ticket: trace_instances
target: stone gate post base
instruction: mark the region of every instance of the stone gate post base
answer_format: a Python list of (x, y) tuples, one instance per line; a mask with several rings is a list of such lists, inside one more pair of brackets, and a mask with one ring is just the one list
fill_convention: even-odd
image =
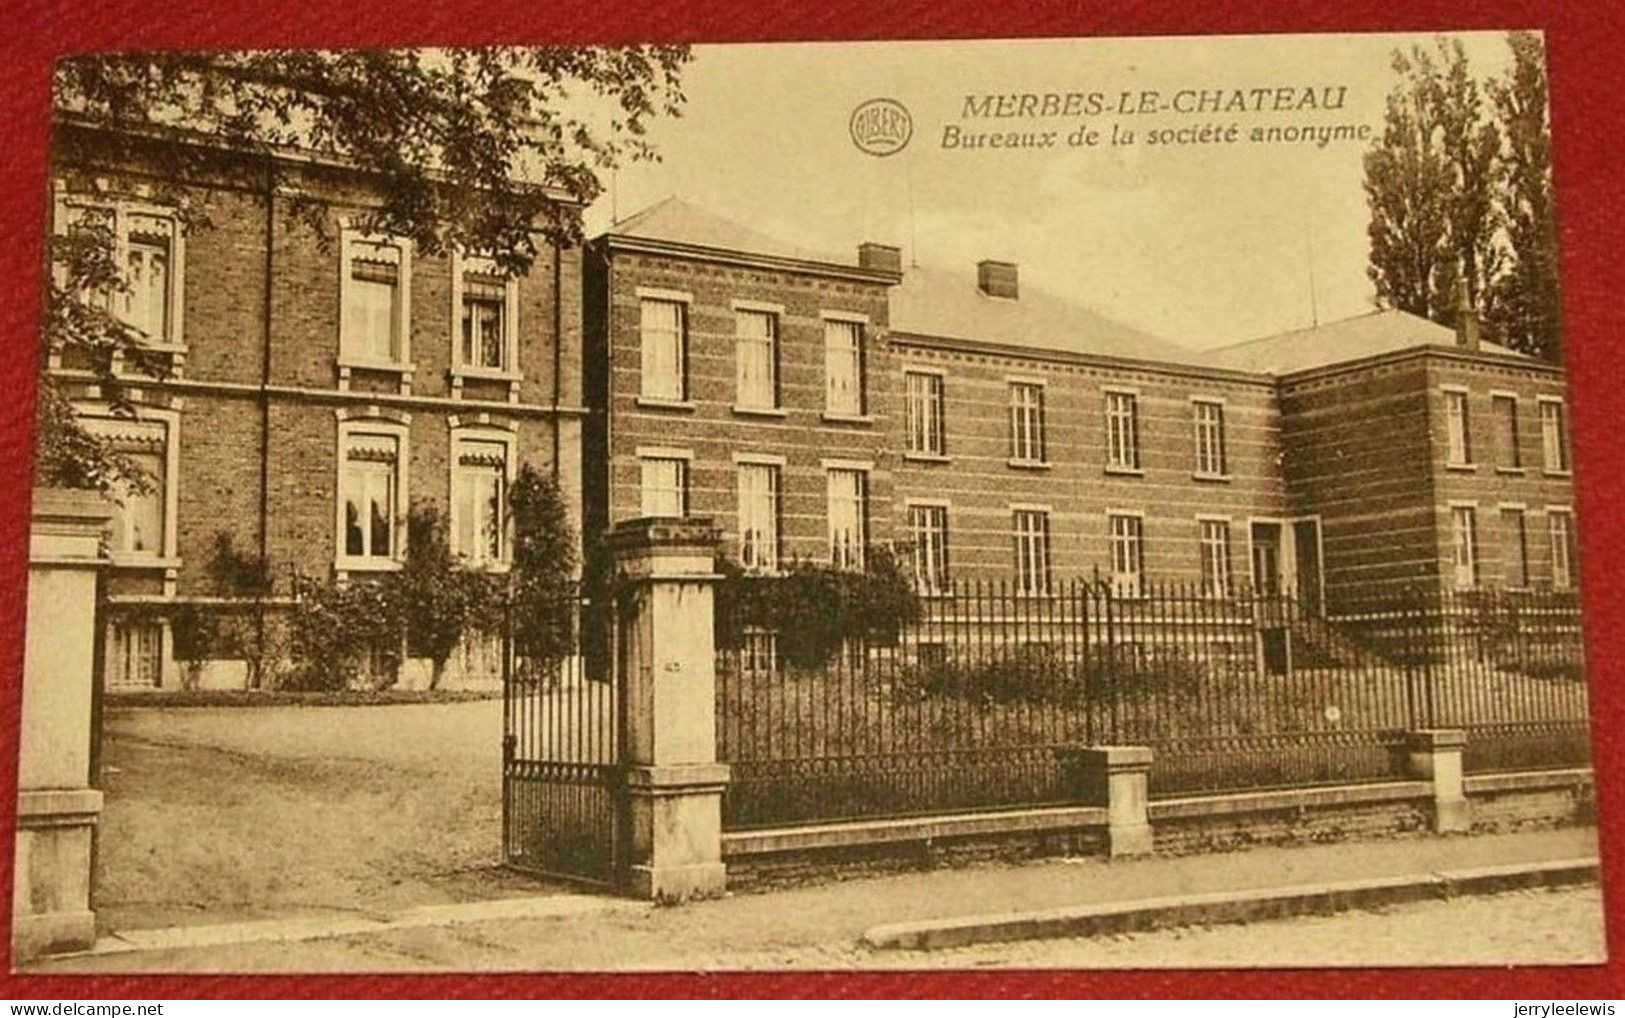
[(1433, 783), (1434, 828), (1436, 832), (1463, 832), (1472, 829), (1471, 806), (1465, 795), (1462, 758), (1466, 740), (1465, 732), (1458, 729), (1424, 729), (1406, 733), (1406, 750), (1409, 773), (1417, 778)]

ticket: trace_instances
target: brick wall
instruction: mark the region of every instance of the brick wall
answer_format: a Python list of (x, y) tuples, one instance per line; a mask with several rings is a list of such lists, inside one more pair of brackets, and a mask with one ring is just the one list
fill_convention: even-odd
[[(911, 498), (948, 499), (950, 567), (955, 578), (1006, 579), (1013, 572), (1012, 504), (1051, 506), (1051, 571), (1062, 578), (1109, 570), (1107, 512), (1116, 509), (1142, 513), (1145, 574), (1150, 581), (1196, 582), (1200, 577), (1198, 514), (1224, 516), (1231, 521), (1231, 575), (1246, 578), (1248, 520), (1254, 516), (1277, 516), (1282, 512), (1278, 431), (1272, 386), (1267, 380), (1194, 370), (1141, 368), (1081, 362), (1058, 355), (997, 353), (932, 340), (903, 338), (895, 342), (895, 390), (903, 392), (902, 373), (913, 366), (944, 371), (947, 459), (929, 462), (899, 455), (895, 478), (896, 528), (906, 534), (906, 503)], [(1041, 380), (1044, 384), (1046, 467), (1011, 464), (1010, 378)], [(1111, 473), (1106, 462), (1105, 387), (1133, 388), (1138, 394), (1140, 473)], [(1193, 397), (1223, 401), (1227, 475), (1223, 480), (1197, 479)], [(887, 442), (895, 450), (907, 449), (906, 421), (893, 417)]]
[[(1330, 599), (1367, 585), (1448, 579), (1452, 551), (1451, 502), (1476, 504), (1480, 582), (1502, 583), (1515, 538), (1498, 515), (1502, 503), (1525, 507), (1531, 577), (1538, 586), (1551, 580), (1544, 508), (1572, 505), (1572, 482), (1567, 475), (1548, 475), (1542, 468), (1537, 396), (1562, 396), (1561, 376), (1554, 369), (1507, 364), (1443, 351), (1387, 358), (1375, 363), (1305, 373), (1281, 380), (1280, 397), (1285, 486), (1290, 512), (1321, 517), (1327, 594)], [(1491, 391), (1518, 396), (1521, 471), (1497, 470)], [(1447, 466), (1446, 387), (1467, 389), (1472, 467)]]
[[(600, 477), (588, 483), (606, 508), (593, 519), (606, 526), (641, 514), (639, 447), (656, 446), (690, 451), (689, 512), (711, 517), (723, 528), (725, 548), (737, 555), (737, 452), (783, 455), (780, 559), (828, 559), (826, 459), (853, 459), (873, 463), (869, 479), (871, 540), (890, 540), (892, 474), (897, 460), (888, 444), (887, 421), (897, 412), (890, 350), (875, 339), (887, 326), (885, 285), (787, 270), (776, 271), (652, 254), (613, 252), (606, 267), (601, 248), (589, 254), (587, 318), (595, 337), (588, 344), (599, 405), (610, 408), (586, 443), (590, 458), (604, 450)], [(688, 409), (645, 406), (638, 400), (641, 384), (639, 287), (691, 294), (688, 317)], [(779, 304), (779, 368), (781, 416), (736, 412), (735, 300)], [(823, 312), (865, 314), (866, 421), (833, 421), (825, 419)]]
[[(165, 597), (215, 593), (207, 571), (217, 535), (228, 534), (239, 552), (252, 555), (259, 549), (262, 440), (266, 451), (267, 552), (281, 593), (290, 570), (326, 577), (334, 570), (338, 412), (410, 422), (408, 486), (404, 500), (448, 504), (451, 422), (476, 420), (514, 429), (518, 462), (553, 470), (557, 443), (561, 483), (579, 521), (581, 508), (580, 457), (580, 423), (567, 413), (557, 435), (553, 406), (582, 406), (581, 251), (543, 248), (530, 273), (518, 281), (518, 399), (510, 401), (507, 383), (471, 381), (456, 399), (450, 373), (455, 329), (449, 256), (411, 257), (410, 354), (414, 367), (408, 396), (396, 372), (357, 372), (347, 393), (339, 385), (340, 230), (373, 202), (363, 179), (328, 169), (284, 165), (283, 189), (271, 203), (268, 437), (262, 431), (261, 380), (266, 338), (267, 201), (261, 163), (223, 158), (194, 167), (195, 177), (181, 185), (160, 180), (139, 145), (130, 145), (102, 165), (57, 167), (54, 182), (61, 193), (164, 205), (186, 204), (195, 217), (184, 237), (183, 341), (187, 353), (173, 381), (143, 384), (140, 402), (154, 406), (180, 405), (178, 482), (175, 499), (179, 567), (167, 584), (160, 569), (117, 569), (111, 592)], [(319, 229), (294, 212), (291, 193), (318, 200)]]

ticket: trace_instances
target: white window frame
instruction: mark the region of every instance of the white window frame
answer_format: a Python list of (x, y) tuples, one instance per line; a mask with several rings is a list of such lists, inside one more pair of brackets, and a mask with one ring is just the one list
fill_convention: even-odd
[(155, 553), (129, 551), (115, 548), (110, 550), (111, 561), (116, 566), (163, 567), (172, 571), (181, 565), (178, 542), (178, 499), (180, 464), (181, 413), (178, 409), (136, 406), (134, 419), (113, 414), (106, 405), (93, 403), (74, 403), (74, 410), (87, 431), (113, 440), (116, 448), (119, 430), (144, 429), (156, 426), (162, 430), (164, 470), (163, 491), (163, 531), (160, 551)]
[[(1034, 597), (1047, 595), (1051, 591), (1052, 557), (1052, 506), (1040, 504), (1012, 503), (1010, 507), (1014, 556), (1014, 589), (1017, 596)], [(1038, 522), (1037, 527), (1023, 527), (1024, 519)]]
[[(826, 480), (826, 510), (829, 562), (837, 568), (861, 571), (866, 567), (866, 551), (870, 536), (871, 486), (872, 461), (840, 459), (827, 459), (820, 461)], [(852, 500), (855, 508), (855, 533), (849, 557), (844, 562), (838, 552), (841, 546), (836, 527), (836, 507), (838, 498), (847, 498), (846, 493), (835, 490), (837, 475), (857, 478), (857, 491)]]
[[(1479, 585), (1479, 542), (1477, 512), (1477, 503), (1469, 501), (1450, 501), (1448, 505), (1451, 540), (1450, 544), (1451, 550), (1449, 583), (1453, 590), (1473, 590)], [(1462, 518), (1466, 520), (1468, 525), (1464, 531), (1461, 525)]]
[[(1575, 555), (1577, 544), (1573, 510), (1569, 507), (1549, 506), (1545, 509), (1548, 520), (1548, 542), (1551, 566), (1552, 589), (1570, 590), (1575, 588), (1577, 577)], [(1559, 528), (1556, 522), (1559, 518), (1563, 519), (1561, 541)]]
[[(410, 420), (404, 415), (397, 419), (368, 416), (347, 416), (342, 410), (337, 412), (338, 422), (335, 452), (334, 519), (335, 570), (341, 577), (350, 572), (373, 572), (399, 569), (406, 553), (406, 512), (409, 504)], [(345, 541), (345, 464), (350, 441), (362, 435), (390, 436), (396, 440), (395, 480), (395, 518), (392, 522), (392, 550), (390, 557), (352, 556), (347, 553)]]
[[(1570, 453), (1568, 442), (1568, 415), (1565, 401), (1561, 397), (1539, 396), (1538, 401), (1542, 443), (1542, 460), (1544, 472), (1548, 475), (1565, 476), (1571, 472)], [(1548, 425), (1548, 408), (1555, 409), (1556, 429), (1554, 433)]]
[[(519, 381), (522, 377), (518, 362), (519, 340), (519, 279), (513, 276), (503, 277), (492, 258), (452, 251), (451, 260), (451, 359), (453, 375), (513, 381)], [(463, 306), (466, 285), (465, 276), (469, 273), (496, 276), (504, 280), (502, 325), (503, 329), (503, 364), (498, 369), (467, 362), (464, 357), (462, 328)]]
[[(1206, 479), (1223, 479), (1229, 477), (1229, 466), (1226, 430), (1226, 402), (1221, 397), (1195, 396), (1191, 400), (1196, 458), (1195, 477)], [(1212, 411), (1212, 419), (1206, 419), (1203, 414)]]
[(53, 233), (65, 236), (71, 226), (71, 216), (78, 210), (106, 212), (112, 216), (115, 241), (115, 263), (122, 273), (126, 270), (131, 218), (137, 215), (166, 221), (170, 229), (170, 260), (167, 298), (169, 303), (165, 335), (151, 338), (142, 347), (177, 353), (185, 353), (185, 300), (186, 252), (185, 233), (180, 224), (177, 209), (137, 199), (68, 192), (60, 183), (57, 188)]
[[(921, 594), (943, 594), (951, 584), (950, 525), (951, 502), (945, 499), (910, 498), (905, 500), (905, 522), (912, 545), (912, 554), (916, 586)], [(933, 538), (930, 531), (915, 524), (916, 509), (940, 515), (940, 533)]]
[(1469, 469), (1473, 467), (1471, 431), (1470, 393), (1467, 387), (1456, 385), (1445, 385), (1440, 387), (1444, 403), (1446, 442), (1445, 467), (1456, 469)]
[[(781, 350), (784, 309), (782, 304), (754, 301), (734, 300), (731, 305), (735, 322), (734, 345), (735, 379), (734, 410), (743, 413), (770, 413), (779, 411), (782, 405)], [(765, 402), (747, 399), (745, 372), (745, 354), (747, 343), (767, 351), (768, 398)], [(761, 316), (769, 323), (769, 331), (765, 342), (755, 337), (748, 337), (741, 328), (748, 316)]]
[[(904, 410), (906, 439), (904, 457), (914, 459), (940, 460), (947, 459), (945, 410), (946, 371), (938, 368), (910, 366), (903, 369)], [(924, 381), (924, 393), (915, 393), (915, 380)]]
[[(340, 231), (339, 332), (339, 367), (410, 372), (414, 370), (411, 352), (411, 276), (413, 245), (409, 239), (373, 233), (345, 225)], [(352, 284), (353, 247), (360, 244), (396, 247), (398, 254), (398, 300), (395, 312), (395, 337), (398, 348), (395, 359), (372, 359), (353, 352), (348, 337), (352, 335), (355, 327), (349, 323), (348, 289)]]
[[(639, 446), (636, 450), (636, 456), (639, 466), (639, 496), (640, 516), (659, 516), (665, 518), (686, 518), (692, 510), (690, 498), (693, 454), (692, 449), (654, 446)], [(655, 462), (674, 462), (680, 464), (677, 495), (680, 502), (680, 510), (676, 517), (650, 512), (648, 501), (648, 465)]]
[[(690, 407), (689, 364), (693, 296), (687, 292), (643, 287), (637, 287), (636, 292), (639, 379), (637, 403), (644, 406)], [(676, 348), (675, 382), (677, 395), (652, 391), (650, 384), (652, 374), (649, 370), (651, 356), (643, 324), (644, 305), (650, 301), (677, 305), (680, 310), (679, 329)]]
[[(167, 664), (172, 655), (172, 641), (170, 625), (167, 619), (143, 618), (137, 614), (120, 618), (108, 619), (105, 630), (103, 689), (109, 691), (128, 691), (140, 689), (160, 689), (166, 686)], [(125, 666), (129, 659), (129, 636), (139, 631), (150, 633), (154, 641), (151, 681), (135, 682), (122, 681), (122, 676), (127, 670)], [(127, 635), (121, 639), (121, 630)]]
[[(1108, 548), (1109, 577), (1113, 593), (1121, 597), (1142, 597), (1145, 591), (1144, 512), (1139, 510), (1113, 508), (1106, 511)], [(1132, 528), (1120, 534), (1117, 529), (1119, 521), (1132, 522)], [(1119, 551), (1124, 549), (1123, 562), (1119, 563)]]
[(474, 566), (499, 571), (508, 567), (512, 562), (513, 539), (512, 517), (506, 506), (501, 507), (502, 527), (498, 557), (494, 560), (471, 554), (460, 546), (460, 501), (457, 497), (457, 477), (462, 466), (459, 448), (465, 442), (501, 444), (504, 448), (504, 495), (511, 493), (517, 473), (517, 435), (512, 429), (488, 424), (467, 424), (454, 417), (449, 420), (450, 431), (448, 465), (448, 543), (453, 554)]
[[(1197, 515), (1199, 551), (1200, 558), (1199, 571), (1204, 596), (1217, 599), (1228, 596), (1234, 590), (1231, 564), (1232, 542), (1231, 528), (1232, 520), (1229, 516), (1207, 515)], [(1218, 540), (1210, 539), (1209, 527), (1217, 528)], [(1207, 583), (1210, 570), (1215, 582), (1210, 589)]]
[[(1048, 466), (1047, 450), (1046, 417), (1047, 387), (1043, 380), (1026, 378), (1006, 378), (1009, 413), (1009, 461), (1012, 466)], [(1028, 401), (1021, 398), (1021, 393), (1036, 393), (1036, 401)]]
[[(787, 459), (781, 455), (754, 453), (736, 453), (733, 457), (735, 468), (737, 547), (741, 566), (749, 573), (775, 573), (781, 569), (783, 560), (783, 496)], [(741, 481), (746, 467), (767, 469), (771, 481), (768, 493), (772, 528), (771, 561), (750, 563), (745, 553), (745, 489)]]
[[(1142, 472), (1139, 444), (1139, 390), (1125, 387), (1102, 387), (1106, 439), (1106, 456), (1105, 471), (1115, 473), (1138, 474)], [(1119, 401), (1126, 401), (1126, 412), (1118, 408)]]
[[(868, 315), (849, 312), (824, 310), (819, 313), (822, 329), (824, 388), (824, 418), (835, 420), (868, 420), (869, 402), (867, 379), (868, 368), (866, 346), (869, 322)], [(851, 355), (851, 366), (854, 376), (855, 408), (835, 405), (833, 400), (835, 375), (832, 369), (833, 348), (830, 341), (834, 325), (852, 326), (853, 345)]]

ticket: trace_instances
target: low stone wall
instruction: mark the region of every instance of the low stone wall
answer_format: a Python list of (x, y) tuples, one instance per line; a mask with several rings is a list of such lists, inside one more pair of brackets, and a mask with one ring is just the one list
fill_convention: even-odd
[[(1009, 862), (1052, 856), (1108, 856), (1108, 817), (1105, 808), (1084, 806), (902, 820), (868, 821), (724, 834), (722, 843), (730, 890), (753, 890), (925, 868), (992, 861)], [(1436, 821), (1433, 783), (1421, 779), (1380, 783), (1154, 800), (1147, 807), (1155, 854), (1174, 855), (1362, 839), (1433, 836)], [(1571, 769), (1467, 777), (1464, 782), (1473, 833), (1563, 826), (1594, 821), (1593, 780), (1589, 769)]]

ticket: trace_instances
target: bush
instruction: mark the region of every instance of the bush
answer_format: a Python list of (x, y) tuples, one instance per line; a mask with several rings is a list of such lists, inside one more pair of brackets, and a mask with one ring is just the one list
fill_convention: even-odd
[(300, 578), (295, 579), (296, 605), (291, 618), (289, 640), (292, 665), (285, 675), (284, 686), (291, 689), (331, 691), (355, 688), (364, 684), (374, 688), (386, 688), (393, 683), (401, 660), (403, 626), (397, 608), (383, 586), (372, 583)]
[(826, 666), (850, 640), (874, 646), (895, 644), (901, 628), (922, 618), (922, 603), (905, 568), (890, 548), (876, 545), (867, 549), (865, 570), (860, 572), (797, 560), (779, 576), (748, 576), (737, 563), (723, 556), (717, 570), (723, 577), (716, 591), (715, 638), (719, 649), (736, 650), (743, 646), (746, 632), (758, 628), (776, 633), (780, 657), (789, 668), (809, 670)]

